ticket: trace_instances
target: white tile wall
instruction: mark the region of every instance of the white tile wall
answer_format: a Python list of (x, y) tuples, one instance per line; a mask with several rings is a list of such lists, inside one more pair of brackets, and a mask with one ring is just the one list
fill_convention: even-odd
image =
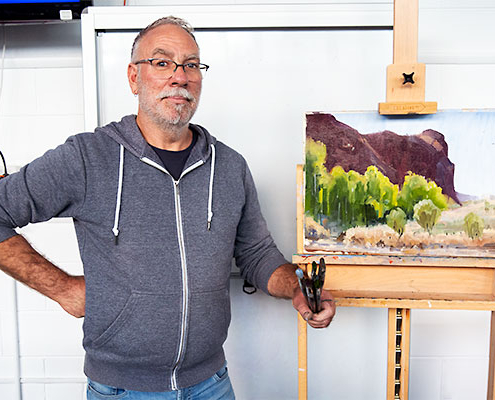
[(15, 393), (14, 384), (10, 383), (2, 383), (0, 380), (0, 396), (1, 394), (2, 398), (9, 399), (14, 399)]
[(45, 372), (47, 377), (68, 378), (72, 378), (76, 377), (84, 379), (83, 369), (82, 369), (84, 357), (82, 355), (77, 357), (53, 357), (45, 360)]
[(56, 400), (63, 400), (74, 399), (76, 400), (85, 398), (85, 384), (81, 383), (60, 383), (58, 384), (49, 384), (45, 385), (45, 399)]
[(386, 395), (387, 336), (387, 309), (342, 307), (338, 308), (336, 316), (330, 329), (324, 330), (308, 329), (308, 388), (309, 398), (313, 400), (340, 399), (344, 400), (365, 399), (385, 399)]
[(42, 383), (23, 383), (22, 388), (22, 399), (29, 400), (44, 400), (46, 399), (45, 394), (45, 385)]
[(81, 68), (74, 68), (56, 69), (40, 69), (35, 71), (36, 95), (37, 113), (44, 116), (63, 115), (79, 115), (83, 113), (83, 99), (81, 95), (83, 89), (81, 76), (82, 72)]
[(47, 306), (47, 299), (43, 296), (30, 288), (23, 285), (19, 285), (17, 293), (18, 303), (18, 311), (42, 311), (46, 310)]
[(23, 356), (25, 357), (21, 357), (20, 364), (21, 362), (21, 376), (25, 377), (29, 377), (29, 379), (43, 379), (45, 376), (45, 360), (40, 357), (29, 357)]
[(411, 328), (411, 357), (422, 357), (426, 356), (447, 357), (455, 356), (459, 357), (472, 356), (482, 357), (488, 355), (490, 316), (490, 312), (486, 311), (466, 311), (426, 310), (413, 310), (411, 314), (412, 327)]
[[(11, 27), (6, 30), (8, 44), (13, 43), (19, 44), (17, 48), (8, 48), (7, 57), (14, 56), (15, 62), (6, 62), (0, 99), (0, 149), (6, 157), (9, 166), (19, 167), (61, 143), (69, 136), (83, 131), (82, 71), (80, 63), (68, 62), (64, 57), (60, 58), (60, 66), (52, 67), (56, 62), (44, 67), (46, 54), (26, 44), (32, 39), (23, 41), (23, 36), (34, 30), (39, 36), (33, 42), (43, 43), (43, 27)], [(85, 400), (85, 378), (83, 372), (82, 321), (69, 316), (57, 304), (25, 286), (19, 284), (17, 288), (22, 394), (24, 400)], [(72, 274), (82, 274), (82, 268), (72, 223), (67, 219), (57, 219), (49, 222), (25, 227), (21, 231), (39, 252), (45, 255), (53, 262)], [(15, 369), (14, 350), (16, 345), (13, 313), (12, 280), (2, 273), (0, 279), (0, 400), (14, 400), (15, 387), (12, 381)], [(80, 53), (80, 46), (76, 43), (67, 47), (66, 53), (71, 58)], [(56, 32), (63, 36), (65, 27), (46, 28), (46, 41)], [(28, 66), (9, 68), (9, 64), (22, 66), (23, 55), (28, 61)], [(50, 49), (49, 54), (64, 54), (60, 49)], [(74, 26), (67, 26), (68, 36), (73, 36)], [(56, 40), (68, 46), (70, 39)], [(33, 62), (37, 57), (41, 62)]]
[(9, 137), (0, 137), (0, 144), (2, 147), (2, 152), (7, 160), (8, 166), (21, 166), (42, 155), (45, 151), (50, 149), (65, 141), (67, 137), (83, 130), (83, 119), (82, 115), (67, 115), (45, 116), (31, 115), (0, 117), (0, 132), (8, 133)]
[(75, 232), (72, 222), (69, 218), (58, 218), (42, 223), (28, 225), (21, 230), (22, 234), (26, 236), (32, 245), (40, 252), (48, 256), (52, 262), (58, 265), (63, 266), (64, 270), (72, 269), (74, 273), (82, 273), (82, 265), (79, 256)]
[(0, 379), (12, 379), (15, 366), (14, 360), (13, 357), (4, 357), (0, 356)]
[(467, 311), (427, 310), (412, 310), (411, 316), (410, 379), (410, 388), (411, 400), (416, 399), (426, 400), (433, 399), (460, 399), (481, 400), (486, 398), (488, 367), (490, 312), (484, 311)]
[(4, 275), (0, 275), (0, 398), (3, 398), (3, 394), (13, 397), (14, 387), (12, 383), (16, 364), (13, 350), (15, 343), (13, 329), (15, 329), (14, 319), (12, 295), (13, 291), (12, 279)]
[(441, 399), (442, 360), (438, 358), (411, 358), (410, 361), (409, 389), (410, 400), (436, 400)]
[(61, 309), (57, 311), (19, 312), (20, 346), (21, 356), (36, 356), (40, 357), (47, 356), (79, 356), (83, 355), (83, 350), (81, 345), (82, 339), (82, 321), (74, 318)]
[(477, 358), (465, 357), (463, 358), (444, 359), (442, 362), (442, 395), (441, 399), (458, 400), (470, 399), (474, 400), (478, 399), (481, 400), (486, 398), (487, 394), (486, 389), (488, 381), (487, 380), (486, 366), (488, 362), (488, 358)]
[(4, 274), (0, 274), (0, 314), (3, 312), (12, 310), (13, 305), (12, 296), (11, 289), (12, 291), (12, 279), (8, 276)]
[[(2, 330), (1, 336), (2, 344), (1, 342), (2, 352), (2, 356), (12, 358), (15, 354), (14, 350), (16, 345), (14, 333), (15, 328), (14, 323), (15, 325), (15, 314), (11, 311), (8, 311), (0, 313), (0, 327)], [(10, 378), (13, 374), (11, 371)]]
[[(5, 69), (3, 73), (3, 82), (2, 95), (0, 98), (0, 109), (2, 117), (9, 116), (13, 116), (32, 115), (36, 114), (36, 98), (35, 69)], [(2, 134), (2, 139), (8, 139), (8, 136)]]

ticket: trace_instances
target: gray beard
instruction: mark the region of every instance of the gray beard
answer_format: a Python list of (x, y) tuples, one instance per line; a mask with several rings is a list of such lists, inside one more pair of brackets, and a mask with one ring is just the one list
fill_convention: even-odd
[(192, 117), (194, 113), (193, 108), (189, 109), (186, 115), (182, 115), (182, 111), (188, 104), (178, 104), (174, 106), (176, 113), (175, 117), (168, 117), (161, 115), (157, 113), (145, 103), (143, 104), (140, 103), (140, 108), (149, 116), (152, 121), (164, 131), (168, 133), (174, 140), (180, 139), (184, 131), (184, 126), (187, 126)]
[(165, 115), (158, 113), (151, 103), (146, 100), (150, 97), (147, 94), (148, 90), (147, 86), (141, 81), (138, 75), (138, 81), (141, 87), (141, 96), (139, 96), (139, 104), (140, 108), (154, 123), (175, 140), (180, 139), (184, 131), (184, 127), (188, 125), (197, 108), (198, 99), (195, 98), (184, 88), (163, 89), (156, 97), (157, 100), (161, 100), (167, 96), (176, 95), (180, 95), (185, 97), (191, 101), (187, 104), (177, 104), (173, 105), (175, 112), (174, 116)]

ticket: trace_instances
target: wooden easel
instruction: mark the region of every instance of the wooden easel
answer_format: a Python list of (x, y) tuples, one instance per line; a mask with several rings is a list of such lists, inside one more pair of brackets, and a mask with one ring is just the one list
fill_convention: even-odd
[[(327, 268), (325, 289), (332, 291), (339, 307), (375, 307), (388, 308), (388, 329), (387, 400), (408, 400), (409, 368), (410, 318), (411, 309), (492, 310), (487, 400), (495, 400), (495, 258), (454, 257), (448, 258), (422, 257), (421, 261), (415, 257), (399, 256), (344, 255), (304, 253), (303, 167), (298, 165), (297, 182), (297, 252), (292, 261), (308, 272), (312, 262), (324, 257)], [(425, 65), (417, 62), (418, 24), (418, 0), (394, 0), (394, 63), (387, 68), (387, 102), (379, 104), (379, 114), (431, 114), (437, 111), (437, 102), (425, 102)], [(298, 368), (299, 400), (307, 400), (307, 323), (298, 314)]]

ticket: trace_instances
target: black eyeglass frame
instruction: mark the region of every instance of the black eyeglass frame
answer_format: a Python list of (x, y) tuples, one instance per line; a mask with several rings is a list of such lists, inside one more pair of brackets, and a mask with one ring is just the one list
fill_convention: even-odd
[(152, 67), (153, 65), (153, 61), (157, 60), (175, 64), (175, 68), (173, 70), (172, 74), (176, 72), (179, 67), (182, 67), (183, 71), (187, 74), (185, 67), (189, 64), (193, 64), (198, 65), (198, 70), (201, 72), (203, 69), (205, 72), (209, 69), (209, 65), (207, 65), (203, 63), (191, 62), (187, 62), (183, 64), (180, 64), (172, 60), (160, 58), (149, 58), (145, 59), (142, 59), (132, 63), (136, 65), (140, 64), (149, 63)]

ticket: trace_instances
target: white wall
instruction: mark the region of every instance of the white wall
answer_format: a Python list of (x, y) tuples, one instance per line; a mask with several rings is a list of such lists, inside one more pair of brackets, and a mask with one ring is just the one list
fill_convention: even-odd
[[(83, 130), (82, 78), (79, 23), (56, 25), (4, 27), (0, 27), (0, 47), (6, 37), (7, 48), (0, 104), (0, 148), (11, 166), (20, 166), (62, 141), (69, 135)], [(489, 22), (495, 14), (491, 1), (472, 1), (467, 7), (459, 1), (422, 1), (424, 20), (437, 9), (447, 8), (444, 18), (421, 24), (419, 58), (427, 64), (427, 101), (438, 101), (440, 108), (476, 108), (495, 107), (495, 64), (494, 47), (482, 47), (480, 43), (493, 43), (495, 29)], [(297, 398), (297, 341), (296, 318), (288, 302), (272, 299), (260, 293), (250, 296), (241, 293), (239, 280), (232, 280), (233, 321), (226, 347), (231, 375), (239, 400), (285, 400)], [(433, 311), (413, 310), (412, 318), (410, 400), (485, 399), (488, 355), (489, 312)], [(386, 334), (386, 310), (374, 309), (340, 308), (332, 327), (322, 331), (309, 330), (309, 399), (382, 400), (385, 396)], [(84, 400), (84, 377), (82, 371), (81, 322), (66, 315), (56, 304), (19, 285), (18, 296), (22, 388), (24, 400)], [(64, 219), (26, 228), (25, 233), (36, 246), (58, 264), (75, 273), (82, 271), (70, 222)], [(12, 288), (9, 278), (2, 274), (0, 278), (0, 399), (12, 399), (14, 393), (15, 345)], [(295, 248), (293, 231), (288, 239), (276, 233), (286, 256), (290, 257)], [(328, 102), (338, 105), (342, 89), (336, 88)], [(273, 206), (262, 191), (260, 196), (264, 210)], [(385, 101), (384, 85), (376, 101)], [(461, 38), (456, 42), (448, 41), (451, 35)], [(217, 3), (234, 4), (239, 2), (226, 0)], [(386, 64), (382, 76), (376, 78), (384, 81)], [(152, 4), (165, 4), (163, 0)]]
[[(0, 52), (5, 38), (6, 44), (6, 58), (4, 63), (3, 84), (0, 99), (0, 147), (12, 171), (65, 140), (69, 134), (83, 130), (82, 71), (80, 40), (80, 23), (73, 24), (16, 26), (0, 27)], [(81, 344), (81, 331), (82, 321), (72, 318), (62, 311), (58, 305), (22, 285), (18, 285), (18, 313), (23, 399), (51, 399), (82, 399), (85, 386), (85, 381), (82, 371), (83, 350)], [(82, 267), (78, 257), (74, 231), (69, 220), (58, 219), (47, 223), (27, 227), (22, 230), (34, 246), (68, 271), (75, 274), (82, 273)], [(13, 306), (13, 293), (11, 279), (0, 273), (0, 398), (7, 400), (14, 399), (15, 343), (16, 328), (12, 314)]]

